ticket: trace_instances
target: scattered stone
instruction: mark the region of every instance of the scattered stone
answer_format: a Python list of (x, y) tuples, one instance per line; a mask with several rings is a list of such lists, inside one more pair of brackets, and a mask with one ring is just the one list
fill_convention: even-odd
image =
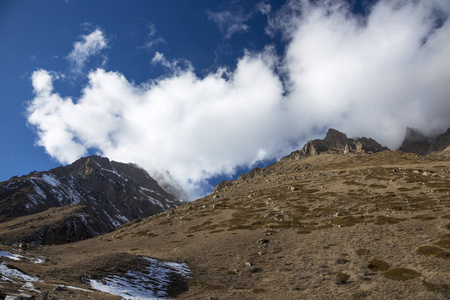
[(246, 267), (251, 267), (252, 265), (252, 263), (247, 261), (245, 264)]
[(55, 292), (59, 292), (64, 291), (67, 289), (65, 287), (61, 286), (57, 285), (59, 286), (57, 286), (52, 290)]
[(260, 239), (262, 240), (258, 241), (258, 244), (263, 244), (261, 245), (269, 243), (269, 240), (265, 239)]

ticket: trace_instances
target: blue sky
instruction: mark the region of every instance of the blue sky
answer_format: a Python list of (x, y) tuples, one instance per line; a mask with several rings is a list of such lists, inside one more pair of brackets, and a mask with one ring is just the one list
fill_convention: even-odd
[(277, 159), (302, 146), (305, 141), (322, 136), (329, 126), (344, 131), (351, 137), (369, 136), (394, 149), (401, 143), (406, 126), (415, 127), (429, 134), (441, 132), (450, 126), (450, 89), (450, 26), (447, 21), (450, 8), (448, 0), (414, 1), (259, 1), (162, 1), (53, 1), (1, 1), (0, 6), (0, 112), (2, 144), (0, 148), (0, 181), (36, 170), (47, 170), (89, 154), (100, 154), (115, 160), (138, 163), (157, 178), (164, 179), (166, 170), (194, 197), (204, 194), (219, 180), (234, 177), (236, 173)]

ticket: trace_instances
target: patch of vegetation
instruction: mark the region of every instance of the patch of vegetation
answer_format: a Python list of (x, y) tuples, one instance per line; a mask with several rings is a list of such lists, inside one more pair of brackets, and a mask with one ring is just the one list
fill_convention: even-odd
[[(144, 231), (139, 231), (136, 233), (131, 235), (131, 237), (138, 237), (136, 236), (143, 237), (154, 237), (158, 236), (158, 235), (152, 232)], [(117, 239), (121, 239), (124, 237), (122, 236), (118, 237), (117, 238)]]
[(325, 224), (323, 225), (317, 226), (317, 228), (318, 230), (323, 229), (328, 229), (333, 227), (333, 225), (331, 224)]
[(418, 248), (417, 247), (416, 252), (417, 254), (422, 255), (429, 256), (436, 255), (443, 252), (444, 250), (440, 248), (432, 246), (422, 246)]
[(367, 255), (371, 252), (367, 249), (362, 248), (360, 249), (355, 250), (355, 252), (358, 256), (362, 256)]
[(441, 236), (440, 239), (450, 239), (450, 234), (445, 234)]
[(209, 225), (213, 223), (212, 222), (211, 220), (206, 220), (206, 221), (199, 225), (191, 226), (188, 230), (188, 231), (193, 232), (195, 232), (203, 230), (214, 230), (220, 225), (216, 224), (212, 225)]
[(212, 291), (223, 290), (224, 288), (223, 286), (215, 284), (210, 284), (206, 282), (202, 281), (189, 281), (189, 286), (201, 286), (203, 289)]
[(251, 291), (255, 294), (259, 294), (267, 292), (265, 291), (267, 290), (263, 289), (256, 288)]
[(334, 279), (336, 284), (346, 284), (348, 281), (350, 277), (350, 275), (341, 272), (341, 273), (336, 274)]
[(367, 299), (370, 294), (370, 292), (368, 291), (362, 291), (352, 294), (352, 300), (360, 300)]
[(419, 215), (412, 217), (412, 219), (425, 220), (423, 221), (428, 220), (432, 220), (437, 219), (437, 217), (426, 215)]
[(364, 222), (364, 216), (346, 216), (342, 217), (338, 217), (331, 220), (331, 223), (345, 227), (350, 227), (355, 225), (356, 224)]
[(370, 261), (369, 260), (368, 267), (371, 271), (377, 272), (382, 271), (386, 271), (389, 269), (390, 265), (382, 260), (374, 259)]
[(427, 291), (443, 293), (446, 295), (449, 295), (450, 293), (450, 286), (445, 284), (442, 285), (438, 284), (433, 284), (423, 280), (422, 283), (425, 288)]
[(168, 224), (169, 225), (173, 225), (173, 224), (172, 220), (168, 219), (170, 220), (165, 220), (159, 223), (159, 225), (163, 225)]
[(440, 247), (449, 249), (450, 247), (450, 239), (442, 239), (435, 242), (436, 245)]
[(397, 224), (401, 222), (407, 220), (402, 218), (398, 218), (383, 216), (377, 216), (377, 218), (375, 222), (376, 225), (385, 225), (389, 224), (389, 225), (393, 224)]
[(383, 274), (384, 277), (388, 279), (400, 281), (404, 281), (416, 278), (420, 276), (421, 274), (411, 269), (398, 267), (400, 268), (396, 268), (390, 269)]
[(368, 185), (372, 188), (383, 188), (383, 189), (388, 187), (386, 185), (378, 184), (370, 184), (372, 185)]

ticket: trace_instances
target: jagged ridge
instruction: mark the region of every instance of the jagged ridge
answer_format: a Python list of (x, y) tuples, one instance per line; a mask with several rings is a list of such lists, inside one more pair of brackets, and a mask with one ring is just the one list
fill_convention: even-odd
[[(0, 184), (0, 221), (5, 221), (22, 216), (44, 212), (53, 207), (59, 207), (73, 205), (78, 206), (77, 213), (71, 213), (57, 229), (48, 227), (40, 228), (32, 235), (21, 239), (22, 241), (47, 244), (81, 240), (109, 232), (130, 220), (147, 217), (177, 206), (183, 203), (175, 196), (167, 192), (144, 170), (135, 165), (116, 162), (99, 156), (90, 156), (78, 160), (70, 165), (56, 168), (46, 172), (34, 172), (20, 178), (16, 177)], [(57, 232), (63, 232), (64, 239), (58, 236)]]

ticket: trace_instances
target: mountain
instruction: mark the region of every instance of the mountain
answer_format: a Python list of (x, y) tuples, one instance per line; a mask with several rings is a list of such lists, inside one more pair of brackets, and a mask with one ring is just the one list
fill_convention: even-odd
[(448, 128), (446, 132), (441, 134), (436, 137), (430, 146), (427, 153), (430, 154), (442, 154), (449, 155), (450, 153), (450, 128)]
[(295, 151), (284, 159), (297, 160), (305, 157), (317, 155), (324, 152), (345, 154), (352, 153), (373, 153), (388, 150), (388, 148), (381, 145), (373, 139), (363, 137), (354, 139), (348, 138), (345, 134), (334, 129), (329, 129), (324, 139), (318, 139), (307, 142), (307, 143), (301, 150)]
[[(0, 244), (2, 292), (6, 295), (28, 294), (35, 297), (89, 299), (149, 299), (168, 296), (183, 299), (450, 299), (450, 158), (434, 154), (425, 156), (397, 151), (361, 151), (344, 153), (345, 147), (353, 149), (344, 135), (332, 130), (327, 141), (310, 143), (317, 150), (320, 143), (329, 149), (314, 155), (309, 154), (293, 159), (293, 153), (268, 167), (253, 170), (235, 180), (221, 183), (212, 194), (142, 220), (124, 224), (111, 233), (74, 243), (20, 249), (16, 246)], [(34, 226), (38, 218), (27, 225)]]
[[(56, 244), (81, 240), (106, 233), (129, 221), (150, 216), (175, 207), (183, 203), (175, 196), (167, 192), (144, 170), (136, 165), (117, 162), (98, 156), (91, 156), (77, 160), (70, 165), (56, 168), (46, 172), (33, 172), (23, 177), (14, 177), (7, 181), (0, 183), (0, 227), (8, 226), (11, 230), (0, 236), (1, 241), (11, 243), (17, 241), (38, 244)], [(25, 225), (37, 220), (31, 229)]]
[(450, 128), (445, 132), (439, 135), (435, 136), (427, 136), (423, 134), (420, 130), (407, 127), (405, 137), (399, 149), (398, 150), (403, 152), (414, 153), (422, 155), (430, 154), (439, 155), (445, 155), (450, 154), (450, 149), (447, 148), (450, 146)]
[(408, 127), (407, 126), (405, 137), (399, 149), (397, 150), (410, 153), (416, 153), (422, 155), (426, 155), (433, 141), (433, 138), (425, 136), (420, 130)]

